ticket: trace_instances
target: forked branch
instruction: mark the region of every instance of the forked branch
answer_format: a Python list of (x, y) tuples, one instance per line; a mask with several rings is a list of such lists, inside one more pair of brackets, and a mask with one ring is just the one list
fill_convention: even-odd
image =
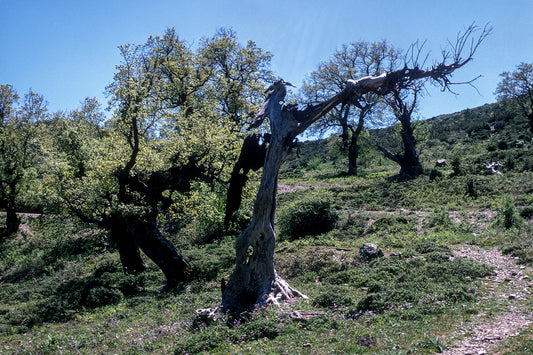
[[(449, 86), (460, 84), (471, 84), (477, 77), (468, 82), (454, 83), (450, 80), (452, 73), (472, 60), (475, 53), (481, 43), (491, 32), (492, 28), (487, 25), (482, 29), (473, 24), (468, 27), (464, 33), (459, 33), (455, 43), (447, 50), (442, 51), (442, 60), (428, 69), (421, 69), (419, 65), (423, 45), (411, 47), (410, 59), (406, 61), (404, 68), (384, 73), (378, 76), (368, 76), (355, 80), (348, 80), (344, 89), (333, 97), (317, 105), (311, 105), (302, 111), (293, 108), (289, 110), (300, 124), (298, 135), (340, 103), (358, 105), (364, 99), (364, 95), (370, 92), (383, 96), (392, 93), (411, 87), (418, 81), (425, 79), (430, 80), (441, 87), (443, 91), (452, 91)], [(425, 56), (422, 64), (428, 60)]]

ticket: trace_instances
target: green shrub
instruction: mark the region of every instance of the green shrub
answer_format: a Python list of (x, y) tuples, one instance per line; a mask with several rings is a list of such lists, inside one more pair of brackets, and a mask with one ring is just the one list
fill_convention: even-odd
[(322, 307), (332, 308), (336, 308), (339, 306), (350, 306), (353, 304), (353, 300), (351, 296), (346, 291), (341, 288), (337, 287), (331, 287), (326, 291), (322, 292), (313, 299), (314, 303)]
[(443, 173), (439, 170), (435, 168), (431, 168), (429, 172), (429, 180), (432, 181), (441, 179), (443, 177)]
[(239, 338), (239, 340), (246, 341), (252, 341), (265, 338), (270, 339), (274, 339), (280, 334), (281, 330), (281, 326), (277, 321), (269, 319), (257, 319), (255, 320), (246, 322), (235, 329), (236, 331), (235, 337)]
[(186, 338), (184, 342), (177, 347), (174, 354), (194, 354), (211, 351), (228, 345), (229, 329), (224, 326), (219, 326), (215, 327), (210, 327), (199, 331)]
[(498, 219), (500, 223), (504, 228), (509, 229), (512, 227), (519, 227), (520, 218), (518, 214), (515, 206), (512, 199), (510, 197), (506, 197), (503, 201), (499, 209), (499, 217)]
[(451, 165), (453, 171), (452, 172), (451, 177), (463, 175), (464, 171), (462, 167), (462, 158), (460, 154), (459, 153), (455, 153), (452, 157), (450, 165)]
[(305, 200), (297, 200), (281, 211), (278, 220), (278, 224), (281, 236), (291, 239), (297, 239), (309, 235), (318, 235), (329, 231), (333, 229), (338, 219), (338, 215), (332, 208), (330, 199), (319, 195), (314, 195)]
[(514, 257), (519, 257), (519, 263), (524, 264), (533, 264), (533, 240), (529, 240), (527, 241), (518, 243), (514, 243), (506, 246), (502, 248), (502, 254), (506, 255), (510, 255)]
[(523, 218), (525, 218), (529, 219), (533, 217), (533, 207), (531, 206), (526, 206), (528, 207), (524, 207), (520, 212), (520, 216)]
[(118, 289), (110, 287), (102, 286), (97, 286), (89, 289), (84, 303), (87, 307), (94, 308), (110, 304), (115, 304), (119, 302), (122, 298), (122, 293)]
[(445, 245), (439, 244), (433, 241), (420, 241), (416, 243), (415, 243), (413, 247), (416, 252), (422, 254), (427, 254), (437, 252), (443, 253), (449, 256), (453, 256), (453, 252), (452, 251), (449, 247)]

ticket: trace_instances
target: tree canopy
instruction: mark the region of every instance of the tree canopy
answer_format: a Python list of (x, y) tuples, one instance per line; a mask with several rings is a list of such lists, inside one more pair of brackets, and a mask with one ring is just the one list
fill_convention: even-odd
[(517, 101), (523, 113), (530, 120), (530, 130), (533, 134), (533, 64), (524, 62), (519, 64), (514, 72), (504, 72), (500, 75), (502, 79), (498, 85), (495, 93), (499, 101), (511, 98)]
[[(139, 247), (160, 266), (167, 276), (167, 286), (175, 286), (177, 279), (172, 279), (175, 267), (182, 274), (187, 264), (171, 244), (160, 234), (157, 224), (161, 212), (181, 213), (188, 208), (205, 213), (206, 208), (198, 208), (207, 199), (198, 197), (195, 191), (202, 190), (201, 184), (214, 186), (228, 179), (230, 162), (234, 160), (243, 137), (242, 129), (257, 107), (257, 99), (270, 75), (268, 67), (271, 55), (249, 41), (245, 47), (239, 44), (233, 31), (220, 30), (213, 38), (204, 39), (196, 50), (178, 37), (174, 29), (169, 29), (161, 36), (150, 37), (144, 44), (126, 44), (119, 48), (122, 58), (113, 81), (107, 88), (112, 116), (102, 126), (97, 104), (92, 100), (87, 100), (82, 108), (56, 121), (58, 144), (49, 148), (52, 164), (60, 168), (50, 170), (50, 181), (57, 186), (57, 198), (81, 219), (110, 230), (111, 238), (117, 243), (125, 271), (134, 273), (144, 270), (139, 255)], [(168, 252), (166, 258), (157, 254), (163, 250)], [(178, 266), (171, 264), (178, 259), (182, 260)], [(224, 215), (219, 211), (221, 224)]]
[[(29, 190), (28, 185), (35, 176), (37, 161), (40, 155), (38, 142), (39, 128), (38, 123), (47, 117), (46, 103), (43, 97), (31, 90), (25, 95), (22, 103), (19, 102), (19, 96), (11, 85), (0, 85), (0, 207), (6, 209), (6, 229), (4, 234), (9, 235), (17, 231), (20, 223), (15, 211), (20, 207), (21, 194)], [(22, 185), (26, 185), (25, 190)]]

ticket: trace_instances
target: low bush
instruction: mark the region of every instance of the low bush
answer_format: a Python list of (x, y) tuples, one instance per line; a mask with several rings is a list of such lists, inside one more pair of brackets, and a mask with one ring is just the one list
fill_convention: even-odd
[(435, 168), (431, 168), (429, 172), (429, 180), (432, 181), (442, 179), (443, 175), (443, 173), (439, 170)]
[(520, 212), (520, 216), (523, 218), (530, 219), (533, 217), (533, 208), (532, 206), (528, 206), (523, 208), (522, 208)]
[(280, 232), (281, 238), (296, 239), (311, 235), (318, 235), (329, 231), (333, 229), (338, 219), (338, 214), (332, 209), (331, 200), (325, 196), (317, 195), (313, 195), (307, 198), (295, 201), (281, 211), (277, 222)]
[(519, 263), (533, 265), (533, 239), (529, 240), (524, 242), (514, 243), (506, 246), (502, 248), (502, 254), (506, 255), (510, 255), (514, 257), (519, 257)]
[(509, 197), (507, 197), (502, 200), (498, 213), (499, 211), (498, 221), (505, 229), (509, 229), (513, 227), (518, 227), (520, 223), (520, 217), (517, 211), (512, 199)]
[(348, 291), (339, 287), (331, 287), (326, 291), (324, 291), (317, 295), (313, 300), (314, 303), (319, 306), (329, 308), (336, 308), (340, 306), (351, 306), (353, 303), (353, 298), (349, 295)]

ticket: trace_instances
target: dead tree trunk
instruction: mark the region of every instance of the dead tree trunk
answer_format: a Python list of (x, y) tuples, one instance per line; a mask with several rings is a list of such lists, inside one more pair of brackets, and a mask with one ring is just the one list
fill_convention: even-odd
[(236, 267), (223, 293), (222, 303), (225, 308), (235, 311), (251, 308), (255, 305), (270, 303), (278, 304), (282, 300), (290, 299), (296, 296), (306, 297), (304, 295), (290, 287), (276, 272), (274, 266), (274, 252), (275, 244), (274, 217), (276, 205), (277, 183), (279, 170), (284, 161), (289, 157), (292, 143), (299, 123), (287, 112), (282, 113), (281, 102), (285, 95), (285, 82), (279, 82), (274, 85), (274, 90), (265, 103), (261, 119), (268, 114), (271, 125), (271, 134), (270, 143), (266, 154), (261, 182), (254, 207), (251, 224), (236, 240)]
[(469, 62), (481, 41), (490, 33), (490, 29), (485, 28), (477, 41), (472, 41), (469, 56), (465, 59), (460, 58), (466, 42), (475, 30), (476, 26), (471, 26), (464, 35), (458, 37), (458, 43), (453, 52), (453, 63), (449, 64), (444, 63), (451, 57), (444, 51), (443, 62), (427, 71), (416, 67), (411, 69), (407, 67), (377, 76), (369, 76), (356, 80), (348, 80), (345, 88), (332, 98), (316, 105), (311, 105), (302, 111), (295, 106), (282, 109), (281, 103), (286, 93), (286, 85), (292, 85), (280, 79), (269, 88), (270, 93), (250, 127), (259, 126), (265, 118), (269, 117), (272, 136), (266, 154), (262, 176), (254, 207), (251, 224), (236, 240), (236, 266), (222, 294), (222, 306), (227, 310), (238, 311), (269, 303), (277, 304), (281, 301), (290, 299), (296, 296), (305, 297), (303, 294), (292, 288), (276, 273), (274, 266), (275, 235), (274, 230), (274, 216), (276, 205), (277, 181), (280, 167), (289, 156), (295, 137), (303, 132), (311, 125), (340, 103), (361, 105), (362, 96), (370, 92), (380, 95), (386, 95), (401, 88), (410, 87), (416, 81), (423, 78), (428, 78), (442, 85), (445, 89), (452, 84), (448, 79), (452, 72)]

